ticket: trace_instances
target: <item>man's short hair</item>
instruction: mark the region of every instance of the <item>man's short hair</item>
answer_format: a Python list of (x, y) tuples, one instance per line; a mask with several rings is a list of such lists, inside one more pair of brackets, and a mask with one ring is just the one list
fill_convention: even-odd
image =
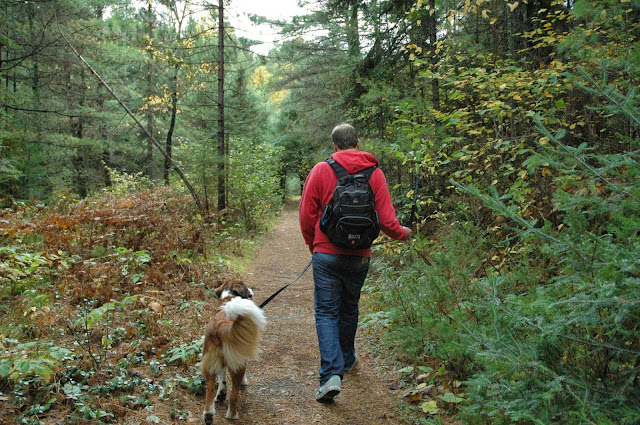
[(356, 131), (354, 127), (349, 124), (345, 123), (341, 123), (335, 127), (332, 131), (331, 135), (332, 141), (338, 148), (342, 150), (347, 149), (351, 149), (356, 148), (359, 139)]

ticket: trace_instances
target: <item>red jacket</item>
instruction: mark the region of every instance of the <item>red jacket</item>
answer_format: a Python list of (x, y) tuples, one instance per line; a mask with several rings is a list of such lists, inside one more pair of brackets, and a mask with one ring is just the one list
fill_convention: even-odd
[[(312, 253), (316, 252), (370, 257), (371, 249), (351, 250), (337, 247), (330, 242), (327, 237), (319, 228), (319, 223), (323, 208), (330, 201), (337, 182), (337, 177), (330, 165), (323, 161), (315, 165), (307, 177), (304, 187), (299, 212), (299, 218), (301, 230), (305, 241)], [(378, 167), (371, 176), (369, 181), (375, 196), (375, 207), (379, 217), (381, 230), (393, 239), (402, 239), (405, 235), (405, 231), (397, 220), (384, 173)], [(339, 163), (351, 174), (378, 164), (377, 159), (370, 153), (358, 150), (343, 150), (333, 154), (332, 158)]]

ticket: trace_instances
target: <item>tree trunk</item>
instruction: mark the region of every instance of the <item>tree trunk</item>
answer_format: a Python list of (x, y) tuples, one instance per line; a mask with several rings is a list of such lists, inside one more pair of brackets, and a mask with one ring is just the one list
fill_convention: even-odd
[[(150, 0), (148, 2), (147, 18), (148, 24), (148, 37), (149, 39), (147, 49), (148, 59), (146, 81), (147, 85), (145, 94), (147, 105), (146, 113), (147, 129), (148, 133), (154, 134), (154, 120), (153, 111), (151, 105), (151, 99), (153, 95), (153, 80), (152, 76), (154, 67), (153, 66), (153, 53), (152, 49), (153, 33), (153, 23), (154, 23), (152, 7), (152, 1)], [(147, 176), (151, 179), (153, 179), (153, 144), (151, 140), (148, 140), (147, 147), (147, 155), (146, 159), (147, 167)]]
[(177, 81), (180, 64), (176, 63), (174, 70), (173, 80), (172, 84), (171, 103), (172, 108), (169, 128), (167, 134), (165, 150), (167, 154), (165, 158), (164, 171), (164, 179), (165, 185), (169, 185), (169, 172), (171, 168), (172, 160), (172, 138), (175, 127), (177, 112), (177, 99), (178, 95), (177, 90)]
[[(39, 64), (36, 57), (34, 57), (33, 65), (32, 86), (32, 91), (34, 104), (36, 109), (40, 108), (40, 79)], [(29, 13), (28, 17), (29, 29), (30, 35), (32, 40), (37, 39), (33, 26), (33, 15), (34, 15), (31, 4), (29, 7)]]
[(357, 1), (354, 1), (347, 20), (348, 53), (349, 57), (353, 59), (359, 59), (360, 55), (359, 26), (358, 14), (359, 12), (359, 5)]
[[(431, 51), (431, 64), (433, 73), (437, 75), (436, 69), (438, 61), (436, 52), (437, 34), (437, 19), (435, 11), (429, 21), (429, 36)], [(432, 96), (433, 108), (436, 110), (440, 110), (439, 81), (437, 77), (433, 77), (431, 82)], [(435, 0), (430, 0), (430, 10), (435, 10)]]
[(218, 210), (222, 210), (226, 208), (226, 198), (225, 141), (224, 90), (224, 17), (223, 13), (224, 11), (223, 0), (219, 0), (218, 33), (218, 37), (219, 41), (218, 46), (218, 155), (219, 159), (218, 168)]
[[(76, 117), (71, 117), (71, 132), (80, 142), (83, 138), (84, 130), (84, 121), (83, 112), (85, 101), (85, 87), (86, 87), (84, 70), (80, 70), (80, 84), (78, 88), (79, 92), (78, 99), (74, 95), (75, 91), (71, 79), (71, 74), (69, 74), (68, 89), (70, 111), (74, 110), (73, 104), (77, 101), (79, 108), (79, 112)], [(89, 156), (88, 148), (84, 145), (78, 145), (72, 161), (75, 171), (75, 179), (77, 192), (81, 198), (85, 198), (88, 194), (87, 169), (86, 162)]]

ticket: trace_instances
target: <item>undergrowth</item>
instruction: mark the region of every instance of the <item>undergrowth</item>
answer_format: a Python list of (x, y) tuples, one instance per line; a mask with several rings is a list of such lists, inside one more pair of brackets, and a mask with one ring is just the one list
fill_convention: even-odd
[[(229, 210), (204, 216), (193, 209), (190, 199), (165, 189), (138, 189), (134, 192), (107, 192), (78, 202), (62, 201), (50, 207), (31, 205), (0, 212), (0, 280), (0, 313), (3, 317), (0, 333), (0, 413), (0, 423), (112, 423), (124, 421), (139, 423), (159, 423), (162, 416), (178, 421), (194, 421), (193, 413), (202, 408), (184, 394), (203, 394), (204, 385), (197, 366), (202, 344), (201, 333), (208, 319), (206, 308), (214, 295), (212, 289), (237, 274), (236, 266), (248, 258), (259, 238), (245, 231), (244, 217)], [(252, 222), (254, 232), (260, 224)]]
[[(565, 131), (553, 133), (538, 123), (542, 142), (525, 163), (532, 175), (540, 167), (552, 170), (554, 192), (552, 202), (554, 220), (527, 217), (510, 194), (499, 194), (496, 189), (453, 183), (459, 195), (450, 202), (458, 207), (441, 215), (433, 233), (418, 235), (409, 247), (390, 245), (377, 252), (382, 258), (375, 262), (375, 278), (366, 287), (370, 302), (362, 325), (376, 329), (400, 363), (412, 369), (406, 380), (406, 402), (415, 406), (416, 423), (436, 424), (449, 415), (468, 424), (640, 424), (640, 251), (640, 140), (622, 136), (625, 151), (604, 154), (596, 146), (564, 144)], [(640, 114), (626, 105), (637, 105), (638, 95), (631, 90), (626, 98), (605, 84), (585, 89), (592, 94), (622, 100), (606, 109), (640, 124)], [(486, 228), (471, 215), (478, 200), (495, 217)], [(457, 397), (442, 400), (443, 392)]]

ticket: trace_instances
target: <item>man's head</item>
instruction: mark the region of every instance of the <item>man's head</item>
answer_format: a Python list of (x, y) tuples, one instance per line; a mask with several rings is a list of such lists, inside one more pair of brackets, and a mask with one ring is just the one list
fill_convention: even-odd
[(337, 125), (331, 132), (332, 141), (338, 150), (355, 149), (359, 147), (359, 139), (356, 131), (354, 127), (345, 123)]

